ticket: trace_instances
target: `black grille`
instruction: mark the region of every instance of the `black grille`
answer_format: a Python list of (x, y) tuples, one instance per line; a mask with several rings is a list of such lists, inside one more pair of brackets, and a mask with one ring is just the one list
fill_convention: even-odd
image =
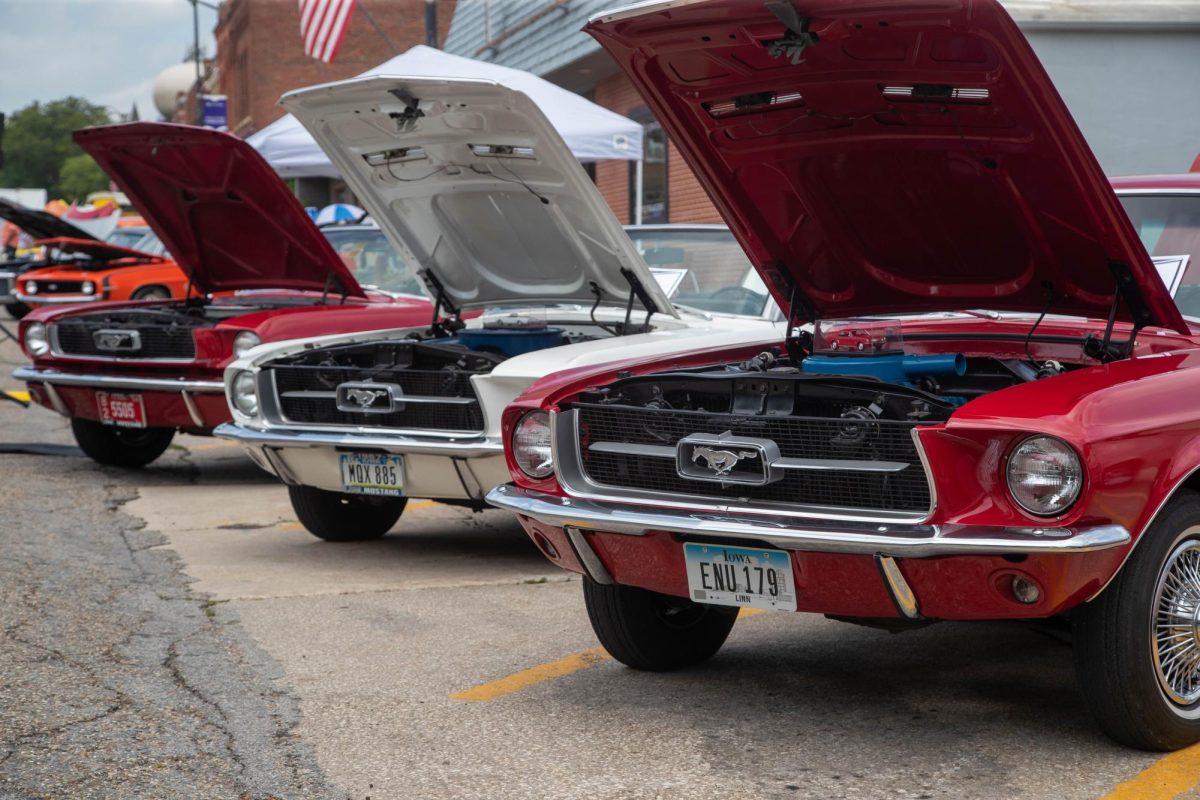
[[(735, 500), (905, 512), (923, 512), (931, 506), (928, 483), (911, 435), (913, 423), (887, 420), (861, 422), (827, 418), (754, 416), (578, 404), (581, 456), (586, 474), (597, 484), (637, 490)], [(896, 473), (872, 473), (829, 470), (784, 470), (782, 479), (764, 486), (724, 486), (713, 482), (684, 478), (677, 474), (675, 459), (588, 450), (590, 442), (614, 442), (674, 446), (680, 439), (693, 434), (720, 434), (728, 431), (738, 436), (767, 439), (776, 443), (782, 457), (906, 462), (910, 466)]]
[(75, 294), (82, 293), (82, 281), (70, 281), (56, 280), (54, 281), (38, 281), (38, 294)]
[[(196, 353), (193, 330), (200, 325), (189, 319), (177, 320), (168, 316), (169, 321), (151, 322), (148, 318), (96, 317), (85, 317), (58, 322), (54, 327), (58, 350), (63, 354), (134, 360), (161, 359), (195, 359)], [(96, 344), (95, 334), (102, 330), (137, 331), (141, 345), (139, 349), (111, 351), (99, 349)]]
[(14, 288), (14, 279), (11, 273), (0, 274), (0, 297), (9, 297), (13, 294)]
[[(470, 376), (476, 372), (453, 368), (429, 369), (328, 366), (292, 366), (271, 367), (282, 415), (289, 421), (299, 423), (458, 431), (482, 431), (484, 422), (481, 409), (470, 382)], [(391, 413), (355, 413), (340, 410), (332, 394), (338, 385), (348, 382), (362, 382), (400, 385), (404, 394), (428, 397), (469, 398), (471, 403), (404, 403), (402, 409)], [(288, 397), (289, 392), (330, 392), (330, 397)]]

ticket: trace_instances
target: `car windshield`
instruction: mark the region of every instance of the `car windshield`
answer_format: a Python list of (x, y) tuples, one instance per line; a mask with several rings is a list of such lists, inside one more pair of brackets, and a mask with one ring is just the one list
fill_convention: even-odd
[(130, 248), (134, 248), (138, 242), (146, 236), (146, 230), (143, 228), (118, 228), (108, 235), (106, 239), (108, 243), (121, 247)]
[(425, 292), (421, 282), (416, 273), (394, 249), (379, 229), (358, 227), (349, 228), (328, 227), (321, 230), (359, 283), (364, 287), (391, 293), (424, 296)]
[[(1177, 304), (1184, 316), (1200, 322), (1200, 194), (1169, 194), (1165, 192), (1160, 194), (1124, 194), (1120, 199), (1143, 243), (1158, 265), (1165, 282), (1173, 292)], [(1182, 266), (1182, 276), (1177, 275)]]
[(162, 256), (167, 255), (165, 246), (154, 232), (146, 232), (133, 244), (132, 243), (131, 248), (151, 255)]
[(702, 229), (636, 228), (628, 231), (639, 252), (671, 301), (683, 307), (724, 314), (759, 317), (763, 315), (770, 294), (758, 273), (753, 269), (743, 250), (728, 230), (717, 228), (709, 230)]

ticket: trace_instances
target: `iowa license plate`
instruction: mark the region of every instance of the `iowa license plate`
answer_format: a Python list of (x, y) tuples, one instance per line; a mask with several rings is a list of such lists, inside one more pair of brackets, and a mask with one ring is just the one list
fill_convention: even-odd
[(688, 543), (683, 546), (690, 596), (692, 600), (709, 604), (791, 611), (797, 610), (792, 567), (789, 554), (784, 551)]
[(96, 398), (100, 422), (109, 425), (134, 428), (145, 428), (147, 423), (143, 398), (140, 394), (132, 394), (96, 392)]
[(340, 453), (340, 464), (344, 492), (354, 494), (401, 496), (403, 492), (403, 460), (401, 456), (367, 453)]

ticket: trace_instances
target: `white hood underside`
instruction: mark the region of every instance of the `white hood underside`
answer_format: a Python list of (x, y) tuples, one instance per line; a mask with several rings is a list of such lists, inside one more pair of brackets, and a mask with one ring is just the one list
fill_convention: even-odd
[(451, 304), (458, 308), (477, 308), (505, 303), (571, 302), (591, 305), (599, 287), (602, 304), (624, 305), (631, 290), (622, 268), (633, 273), (660, 312), (675, 316), (673, 308), (590, 179), (537, 106), (523, 94), (490, 81), (454, 79), (370, 77), (314, 87), (286, 94), (281, 102), (310, 131), (394, 245), (441, 283)]

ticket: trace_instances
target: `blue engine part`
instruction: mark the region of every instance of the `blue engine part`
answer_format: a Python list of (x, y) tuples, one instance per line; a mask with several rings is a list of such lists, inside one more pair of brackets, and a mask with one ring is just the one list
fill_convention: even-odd
[[(564, 344), (564, 335), (561, 329), (547, 327), (527, 330), (498, 328), (464, 329), (458, 332), (454, 338), (469, 349), (497, 353), (510, 357), (553, 347)], [(448, 343), (449, 339), (442, 342)]]
[(911, 386), (914, 379), (928, 376), (949, 375), (964, 376), (968, 365), (963, 354), (907, 355), (898, 353), (882, 355), (859, 355), (837, 356), (820, 354), (810, 356), (801, 363), (802, 372), (816, 374), (869, 376), (889, 383)]

